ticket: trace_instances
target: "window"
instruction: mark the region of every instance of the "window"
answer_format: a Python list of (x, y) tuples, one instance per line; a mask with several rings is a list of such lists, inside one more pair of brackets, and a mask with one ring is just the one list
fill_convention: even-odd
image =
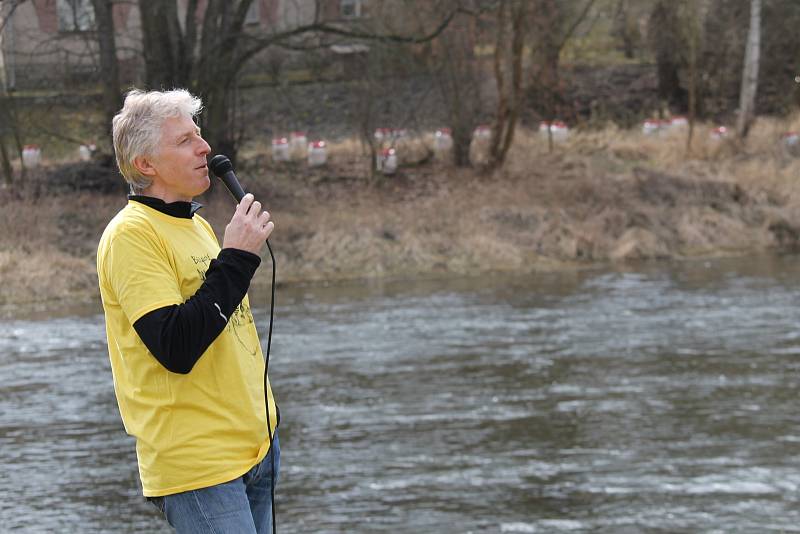
[(358, 18), (362, 17), (363, 0), (340, 0), (340, 16), (343, 18)]
[(245, 19), (245, 24), (256, 24), (260, 23), (260, 0), (253, 0), (248, 9)]
[(94, 11), (92, 5), (91, 0), (57, 0), (58, 27), (61, 32), (88, 31), (94, 29)]

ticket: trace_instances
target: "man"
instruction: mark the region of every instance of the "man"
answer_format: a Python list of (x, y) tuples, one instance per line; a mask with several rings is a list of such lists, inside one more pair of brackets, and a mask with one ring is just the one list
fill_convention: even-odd
[(126, 432), (135, 437), (143, 494), (163, 512), (168, 522), (179, 532), (252, 533), (269, 531), (272, 519), (272, 482), (277, 476), (280, 451), (277, 433), (278, 413), (265, 373), (265, 366), (246, 291), (261, 259), (258, 255), (274, 227), (269, 215), (249, 193), (242, 199), (225, 231), (221, 250), (209, 223), (195, 213), (200, 206), (192, 200), (210, 186), (206, 157), (211, 150), (194, 121), (203, 104), (185, 90), (144, 92), (135, 90), (127, 94), (123, 108), (113, 119), (113, 142), (119, 169), (132, 188), (127, 205), (108, 224), (98, 246), (97, 265), (115, 392)]

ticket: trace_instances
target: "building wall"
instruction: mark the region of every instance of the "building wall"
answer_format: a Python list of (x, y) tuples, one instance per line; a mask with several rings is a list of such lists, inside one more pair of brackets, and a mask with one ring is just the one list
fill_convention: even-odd
[[(3, 32), (5, 37), (2, 48), (6, 66), (6, 79), (16, 89), (39, 88), (62, 89), (98, 81), (97, 44), (93, 33), (82, 31), (66, 31), (59, 28), (56, 0), (32, 0), (18, 5)], [(126, 74), (125, 78), (135, 77), (138, 68), (134, 66), (140, 56), (140, 30), (138, 9), (128, 3), (114, 4), (113, 13), (116, 29), (116, 44), (122, 69)]]
[[(100, 82), (97, 48), (94, 33), (86, 31), (66, 31), (59, 27), (58, 0), (30, 0), (18, 6), (3, 33), (0, 49), (3, 53), (7, 81), (19, 89), (34, 88), (67, 89)], [(323, 0), (319, 15), (322, 20), (342, 24), (355, 24), (365, 29), (389, 29), (399, 34), (409, 29), (408, 15), (412, 11), (419, 15), (422, 8), (429, 4), (420, 0)], [(135, 1), (118, 0), (113, 7), (117, 51), (123, 84), (139, 84), (143, 79), (143, 68), (140, 13)], [(316, 0), (255, 0), (257, 7), (257, 20), (247, 24), (244, 29), (249, 32), (269, 34), (313, 23), (316, 12)], [(272, 47), (257, 57), (253, 63), (267, 64), (271, 54), (295, 59), (303, 55)], [(343, 16), (343, 2), (351, 6), (354, 1), (359, 4), (357, 18)], [(179, 18), (185, 20), (187, 0), (178, 0)], [(198, 20), (202, 20), (207, 0), (199, 0)]]

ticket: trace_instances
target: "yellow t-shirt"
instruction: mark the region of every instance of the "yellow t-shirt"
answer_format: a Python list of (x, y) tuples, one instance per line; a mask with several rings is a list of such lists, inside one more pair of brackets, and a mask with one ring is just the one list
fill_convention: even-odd
[[(160, 307), (184, 303), (201, 285), (210, 261), (218, 255), (220, 247), (209, 224), (197, 214), (190, 219), (172, 217), (135, 201), (130, 201), (107, 225), (98, 247), (97, 266), (115, 391), (121, 416), (127, 433), (135, 437), (140, 476), (145, 496), (161, 496), (216, 485), (239, 477), (264, 458), (269, 449), (264, 393), (264, 361), (247, 295), (233, 313), (226, 327), (186, 375), (173, 373), (164, 368), (147, 349), (132, 326), (142, 316)], [(276, 408), (271, 390), (268, 386), (271, 433), (277, 424)]]

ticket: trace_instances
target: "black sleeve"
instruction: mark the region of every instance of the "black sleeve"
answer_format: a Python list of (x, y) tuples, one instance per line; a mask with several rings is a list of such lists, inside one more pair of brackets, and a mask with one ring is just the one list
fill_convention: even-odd
[(168, 370), (180, 374), (188, 374), (200, 357), (223, 330), (233, 312), (245, 296), (251, 280), (261, 260), (259, 256), (239, 249), (226, 248), (221, 250), (217, 258), (211, 261), (205, 275), (205, 280), (195, 294), (182, 304), (163, 307), (147, 313), (133, 324), (135, 330), (154, 357)]

